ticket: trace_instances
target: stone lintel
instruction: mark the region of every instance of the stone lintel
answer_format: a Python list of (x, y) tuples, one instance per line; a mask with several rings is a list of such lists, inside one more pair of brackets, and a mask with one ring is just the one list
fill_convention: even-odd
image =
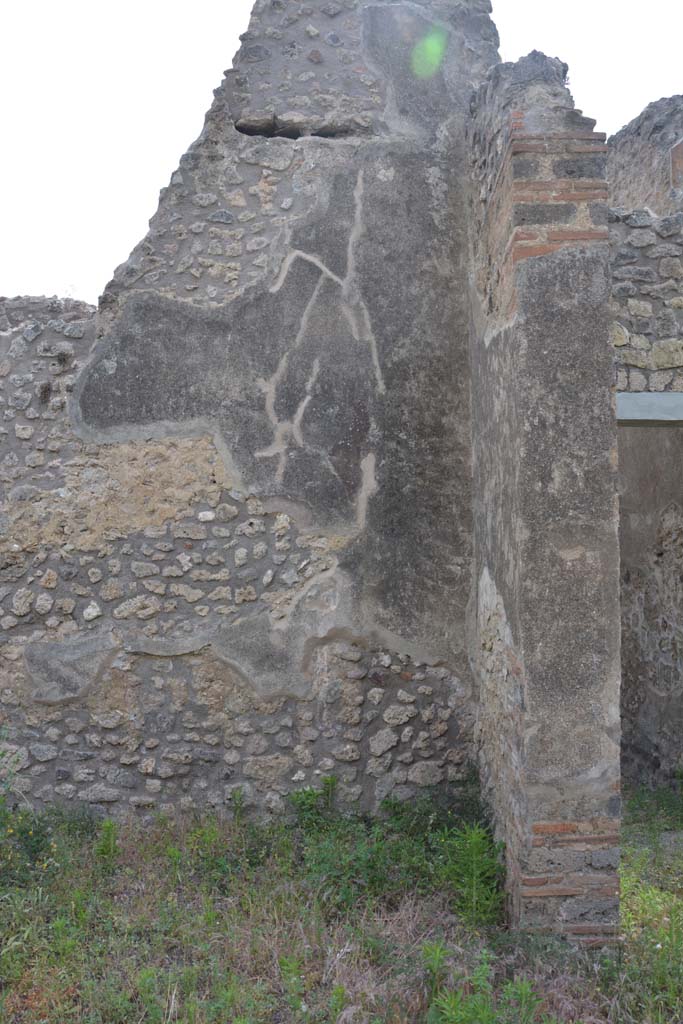
[(617, 394), (617, 416), (619, 424), (635, 424), (640, 425), (655, 424), (683, 424), (683, 393), (626, 392)]

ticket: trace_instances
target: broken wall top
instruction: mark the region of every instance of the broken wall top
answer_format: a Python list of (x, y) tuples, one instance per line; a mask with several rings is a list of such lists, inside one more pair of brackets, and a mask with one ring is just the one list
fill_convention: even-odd
[(683, 210), (683, 94), (658, 100), (648, 105), (642, 113), (609, 140), (608, 178), (610, 182), (612, 205), (628, 211), (646, 207), (656, 214), (663, 215)]
[[(234, 63), (216, 93), (200, 136), (183, 157), (150, 223), (150, 232), (115, 273), (100, 303), (103, 331), (111, 320), (122, 297), (131, 290), (153, 290), (195, 303), (218, 304), (227, 303), (272, 272), (282, 258), (286, 234), (328, 186), (324, 175), (313, 173), (313, 164), (336, 161), (329, 143), (352, 145), (378, 138), (433, 138), (454, 116), (461, 125), (470, 95), (487, 69), (498, 60), (498, 37), (487, 0), (425, 0), (415, 3), (332, 0), (301, 4), (285, 0), (258, 0)], [(200, 224), (204, 225), (215, 244), (202, 247)], [(306, 148), (291, 143), (301, 136), (306, 139)]]
[(238, 128), (254, 134), (270, 127), (275, 131), (337, 135), (385, 132), (389, 126), (401, 130), (401, 116), (411, 97), (405, 93), (411, 77), (394, 78), (394, 68), (401, 66), (401, 51), (405, 44), (419, 44), (420, 20), (428, 31), (430, 18), (433, 25), (431, 37), (410, 56), (418, 87), (412, 90), (414, 100), (420, 93), (422, 102), (441, 107), (439, 90), (418, 88), (427, 84), (430, 61), (437, 58), (451, 28), (458, 33), (455, 52), (451, 54), (444, 72), (451, 80), (467, 73), (474, 79), (490, 63), (491, 47), (497, 47), (497, 34), (489, 16), (492, 5), (486, 0), (453, 3), (448, 0), (423, 0), (411, 5), (396, 4), (395, 29), (382, 41), (377, 30), (386, 13), (387, 3), (364, 3), (357, 0), (333, 0), (312, 4), (288, 3), (284, 0), (261, 0), (255, 6), (248, 31), (242, 37), (242, 45), (235, 58), (235, 69), (227, 72), (224, 87), (228, 109)]

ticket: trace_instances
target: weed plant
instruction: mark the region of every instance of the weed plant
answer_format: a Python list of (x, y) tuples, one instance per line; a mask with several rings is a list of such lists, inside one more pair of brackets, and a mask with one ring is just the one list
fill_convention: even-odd
[(683, 1019), (683, 852), (675, 836), (683, 821), (679, 794), (638, 795), (630, 807), (623, 867), (623, 943), (613, 952), (580, 952), (549, 938), (527, 938), (507, 932), (502, 924), (500, 851), (491, 838), (473, 791), (403, 804), (388, 801), (377, 820), (341, 814), (336, 807), (336, 784), (327, 778), (318, 790), (304, 790), (292, 799), (292, 820), (261, 824), (247, 820), (243, 800), (233, 800), (233, 820), (207, 816), (180, 824), (160, 817), (142, 824), (99, 821), (83, 811), (39, 814), (0, 803), (0, 1022), (7, 1024), (325, 1024), (679, 1024)]
[[(543, 998), (537, 994), (529, 980), (524, 978), (505, 980), (497, 993), (494, 985), (494, 973), (490, 953), (486, 950), (482, 951), (476, 964), (469, 977), (459, 977), (457, 987), (444, 987), (440, 980), (448, 952), (441, 944), (429, 944), (423, 948), (423, 955), (428, 972), (431, 988), (427, 1024), (559, 1024), (558, 1019), (543, 1012)], [(434, 975), (434, 964), (439, 961), (438, 974)]]
[(622, 856), (621, 879), (623, 943), (616, 956), (603, 961), (599, 974), (602, 988), (613, 999), (615, 1020), (627, 1023), (643, 1021), (652, 1024), (676, 1024), (683, 1019), (683, 796), (679, 786), (651, 791), (642, 789), (631, 794), (627, 803)]

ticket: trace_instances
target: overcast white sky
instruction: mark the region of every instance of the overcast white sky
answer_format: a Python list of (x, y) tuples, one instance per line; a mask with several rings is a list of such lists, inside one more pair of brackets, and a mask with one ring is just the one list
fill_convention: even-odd
[[(214, 89), (237, 49), (239, 33), (246, 29), (251, 0), (118, 0), (114, 5), (91, 0), (7, 0), (2, 15), (3, 52), (0, 61), (0, 108), (3, 145), (0, 161), (0, 294), (60, 294), (95, 301), (114, 269), (146, 232), (147, 222), (156, 208), (159, 189), (166, 184), (179, 158), (199, 132)], [(576, 104), (598, 121), (598, 128), (611, 133), (638, 114), (649, 101), (683, 91), (683, 5), (680, 0), (576, 0), (562, 5), (556, 0), (494, 0), (494, 15), (501, 37), (502, 58), (511, 61), (535, 48), (567, 61)]]

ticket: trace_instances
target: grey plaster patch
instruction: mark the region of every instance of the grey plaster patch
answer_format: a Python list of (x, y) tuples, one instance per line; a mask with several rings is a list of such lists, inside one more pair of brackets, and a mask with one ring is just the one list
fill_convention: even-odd
[(351, 269), (354, 229), (351, 224), (344, 248), (348, 276), (342, 281), (315, 255), (292, 250), (272, 288), (260, 296), (234, 304), (229, 315), (211, 313), (148, 294), (131, 299), (111, 335), (102, 344), (79, 382), (75, 418), (88, 435), (106, 439), (139, 436), (141, 426), (150, 424), (160, 434), (192, 432), (208, 426), (220, 436), (239, 477), (250, 490), (275, 494), (283, 492), (313, 508), (321, 520), (351, 519), (361, 484), (369, 432), (373, 390), (383, 390), (368, 314), (358, 296)]
[(120, 649), (116, 639), (111, 632), (103, 632), (97, 636), (56, 642), (37, 642), (27, 644), (24, 650), (25, 663), (34, 685), (33, 699), (37, 704), (62, 705), (82, 700), (111, 667)]

